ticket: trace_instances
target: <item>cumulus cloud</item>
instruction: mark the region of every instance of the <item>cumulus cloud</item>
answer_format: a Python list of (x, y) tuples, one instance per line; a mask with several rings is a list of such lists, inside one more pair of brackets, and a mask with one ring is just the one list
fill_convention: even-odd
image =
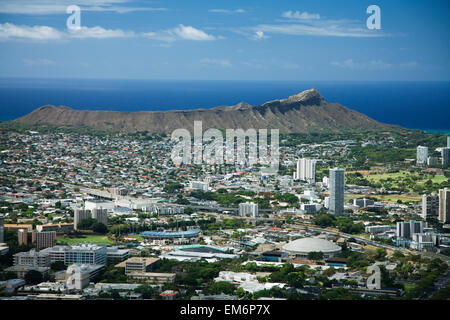
[(98, 39), (113, 38), (118, 38), (131, 37), (135, 35), (133, 31), (125, 31), (118, 29), (112, 30), (114, 29), (105, 29), (99, 26), (89, 28), (83, 26), (76, 30), (69, 30), (69, 36), (73, 38), (94, 38)]
[(85, 27), (83, 26), (77, 30), (60, 31), (54, 28), (47, 26), (36, 26), (16, 25), (9, 23), (0, 24), (0, 40), (9, 40), (16, 39), (41, 41), (54, 40), (58, 40), (74, 38), (82, 39), (83, 38), (94, 38), (98, 39), (131, 37), (135, 35), (133, 31), (125, 31), (118, 29), (114, 30), (110, 29), (105, 29), (99, 26), (93, 27)]
[(167, 30), (158, 32), (149, 32), (142, 34), (146, 37), (161, 41), (172, 42), (178, 40), (205, 41), (209, 41), (216, 40), (216, 37), (205, 32), (199, 29), (195, 28), (191, 26), (185, 26), (181, 24), (176, 27), (172, 29)]
[(197, 29), (191, 26), (185, 26), (181, 24), (177, 27), (170, 31), (180, 38), (185, 40), (204, 41), (208, 41), (217, 39), (214, 36), (210, 35), (199, 29)]
[(313, 14), (306, 12), (307, 11), (300, 13), (302, 12), (297, 11), (293, 12), (294, 11), (287, 11), (282, 14), (282, 15), (284, 18), (291, 19), (303, 20), (320, 19), (320, 15), (318, 14)]
[(261, 39), (267, 38), (269, 37), (265, 35), (263, 31), (256, 31), (254, 37), (254, 39), (258, 40)]
[(16, 25), (9, 23), (0, 24), (0, 39), (6, 40), (7, 39), (20, 39), (43, 40), (54, 40), (63, 38), (63, 33), (51, 27), (47, 26), (36, 26)]

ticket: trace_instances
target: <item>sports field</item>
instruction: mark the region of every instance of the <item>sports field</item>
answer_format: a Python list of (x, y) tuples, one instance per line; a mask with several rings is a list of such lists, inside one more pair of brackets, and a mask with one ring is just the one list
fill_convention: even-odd
[(111, 245), (115, 243), (114, 242), (108, 239), (107, 236), (103, 235), (86, 235), (84, 236), (79, 236), (75, 238), (67, 237), (68, 236), (58, 238), (57, 241), (58, 244), (62, 243), (66, 243), (70, 245), (77, 243), (90, 242), (90, 243), (103, 244)]

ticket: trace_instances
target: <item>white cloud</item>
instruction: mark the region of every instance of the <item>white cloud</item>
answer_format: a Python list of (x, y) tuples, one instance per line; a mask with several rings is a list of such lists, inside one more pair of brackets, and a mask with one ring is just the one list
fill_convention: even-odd
[(143, 33), (143, 36), (157, 40), (168, 42), (172, 42), (178, 40), (206, 41), (216, 40), (217, 39), (214, 35), (210, 35), (199, 29), (197, 29), (191, 26), (185, 26), (181, 24), (180, 25), (172, 29), (167, 30), (158, 32), (151, 32)]
[(94, 38), (98, 39), (113, 38), (118, 38), (131, 37), (135, 35), (133, 31), (125, 31), (118, 29), (115, 30), (111, 29), (105, 29), (99, 26), (91, 27), (92, 28), (82, 26), (79, 30), (69, 30), (69, 36), (73, 38)]
[(373, 60), (366, 62), (356, 62), (352, 60), (354, 59), (348, 59), (346, 60), (341, 62), (335, 61), (331, 62), (331, 65), (338, 67), (354, 70), (383, 70), (390, 69), (393, 65), (389, 63), (387, 63), (381, 60)]
[(292, 19), (303, 20), (320, 19), (320, 15), (318, 14), (313, 14), (306, 12), (307, 11), (301, 13), (298, 11), (292, 12), (294, 11), (287, 11), (282, 14), (282, 16), (285, 18)]
[(269, 37), (265, 35), (263, 31), (256, 31), (254, 37), (254, 39), (258, 40), (266, 38), (270, 38)]
[(137, 11), (164, 11), (168, 9), (164, 8), (144, 7), (122, 6), (116, 4), (129, 4), (130, 0), (78, 0), (74, 2), (73, 0), (2, 0), (0, 3), (0, 13), (11, 14), (43, 15), (46, 14), (66, 14), (66, 8), (70, 5), (77, 4), (84, 11), (107, 11), (121, 13), (125, 13)]
[(6, 40), (9, 39), (20, 39), (43, 40), (55, 40), (63, 38), (63, 33), (51, 27), (47, 26), (36, 26), (16, 25), (9, 23), (0, 24), (0, 39)]
[(215, 40), (215, 37), (211, 35), (206, 34), (205, 32), (199, 29), (197, 29), (191, 26), (185, 26), (181, 24), (179, 26), (171, 30), (171, 32), (180, 38), (186, 40), (202, 41), (206, 41)]
[(203, 64), (213, 65), (223, 67), (231, 67), (232, 65), (230, 61), (229, 60), (221, 59), (217, 59), (205, 58), (199, 61)]
[(110, 6), (104, 7), (96, 6), (94, 7), (81, 7), (81, 11), (86, 11), (108, 12), (125, 13), (140, 11), (167, 11), (167, 8), (142, 7), (129, 7), (121, 6), (123, 7), (117, 6)]
[(212, 9), (208, 11), (210, 12), (217, 13), (223, 13), (227, 14), (236, 13), (246, 13), (246, 10), (242, 9), (228, 10), (230, 9)]
[(98, 39), (131, 37), (135, 35), (133, 31), (125, 31), (118, 29), (114, 30), (110, 29), (105, 29), (99, 26), (89, 28), (84, 26), (75, 31), (71, 30), (61, 31), (48, 26), (36, 26), (16, 25), (9, 23), (0, 24), (0, 40), (6, 40), (17, 39), (41, 41), (52, 40), (59, 40), (73, 38), (94, 38)]
[(280, 34), (296, 36), (321, 36), (344, 37), (379, 37), (383, 35), (381, 33), (368, 30), (362, 22), (358, 23), (346, 20), (318, 20), (314, 21), (309, 21), (308, 23), (282, 24), (266, 24), (253, 27), (252, 30), (259, 31), (270, 34)]
[(37, 26), (15, 25), (11, 23), (0, 24), (0, 40), (7, 40), (20, 39), (41, 41), (50, 40), (84, 39), (89, 38), (97, 39), (120, 38), (128, 38), (137, 36), (141, 36), (165, 42), (173, 42), (179, 40), (204, 41), (209, 41), (223, 38), (221, 37), (215, 37), (191, 26), (185, 26), (181, 24), (177, 27), (167, 30), (158, 32), (136, 33), (133, 31), (129, 31), (118, 29), (106, 29), (99, 26), (91, 27), (81, 26), (80, 29), (74, 30), (68, 29), (61, 31), (48, 26)]

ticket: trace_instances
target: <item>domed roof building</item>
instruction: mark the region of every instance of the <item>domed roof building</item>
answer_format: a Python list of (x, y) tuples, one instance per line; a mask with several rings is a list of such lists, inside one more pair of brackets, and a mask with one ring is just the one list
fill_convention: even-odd
[(292, 241), (284, 245), (283, 249), (296, 257), (307, 258), (310, 252), (321, 252), (324, 254), (324, 258), (328, 258), (333, 256), (339, 253), (342, 249), (341, 247), (327, 240), (322, 239), (318, 238), (308, 237), (310, 238), (303, 238)]

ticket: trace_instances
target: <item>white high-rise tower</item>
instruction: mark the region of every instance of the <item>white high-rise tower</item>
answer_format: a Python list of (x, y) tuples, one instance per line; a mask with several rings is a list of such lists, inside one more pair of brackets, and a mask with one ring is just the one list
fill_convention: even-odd
[(295, 173), (294, 171), (294, 180), (303, 180), (308, 182), (309, 183), (315, 183), (315, 171), (316, 159), (302, 158), (297, 161), (297, 169)]

